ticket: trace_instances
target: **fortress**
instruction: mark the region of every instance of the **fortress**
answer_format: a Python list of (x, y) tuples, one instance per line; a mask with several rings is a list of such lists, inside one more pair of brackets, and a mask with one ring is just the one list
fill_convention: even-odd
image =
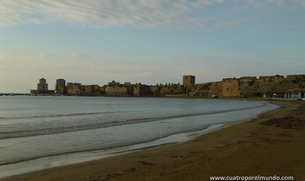
[(152, 85), (145, 85), (140, 83), (132, 84), (130, 82), (126, 82), (123, 84), (114, 81), (110, 82), (106, 85), (100, 87), (99, 85), (81, 85), (81, 83), (75, 83), (67, 82), (63, 79), (56, 79), (56, 86), (55, 90), (48, 90), (45, 78), (41, 78), (37, 86), (37, 90), (31, 90), (31, 93), (36, 94), (52, 94), (69, 95), (99, 96), (178, 96), (201, 97), (210, 97), (215, 94), (219, 97), (234, 97), (247, 96), (251, 97), (256, 96), (263, 96), (265, 92), (269, 91), (275, 93), (283, 93), (296, 88), (305, 89), (305, 74), (301, 75), (289, 75), (285, 77), (280, 75), (272, 76), (261, 76), (257, 79), (256, 77), (224, 78), (222, 81), (197, 84), (195, 84), (195, 76), (191, 75), (187, 75), (183, 76), (183, 85), (171, 83)]
[(37, 84), (37, 90), (31, 90), (31, 93), (34, 94), (53, 94), (56, 92), (53, 90), (48, 90), (48, 84), (46, 83), (46, 79), (42, 78), (38, 81), (40, 82)]

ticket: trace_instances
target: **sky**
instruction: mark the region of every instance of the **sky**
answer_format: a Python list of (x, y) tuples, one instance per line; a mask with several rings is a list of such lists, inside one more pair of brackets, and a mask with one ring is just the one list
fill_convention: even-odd
[(113, 80), (120, 82), (140, 83), (150, 85), (170, 83), (182, 83), (182, 75), (196, 75), (196, 83), (220, 81), (224, 78), (251, 76), (263, 76), (305, 74), (305, 0), (299, 0), (51, 0), (0, 0), (0, 93), (29, 93), (31, 89), (37, 89), (37, 84), (40, 78), (46, 78), (50, 90), (54, 89), (56, 79), (62, 78), (69, 82), (78, 82), (84, 85), (98, 84), (102, 86)]

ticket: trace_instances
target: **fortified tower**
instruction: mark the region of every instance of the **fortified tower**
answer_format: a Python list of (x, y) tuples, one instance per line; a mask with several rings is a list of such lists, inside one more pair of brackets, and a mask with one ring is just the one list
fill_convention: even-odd
[(195, 76), (191, 75), (184, 75), (183, 78), (183, 85), (185, 86), (194, 85), (195, 83)]
[(65, 94), (65, 89), (66, 85), (65, 87), (66, 81), (63, 79), (57, 79), (56, 82), (56, 93), (59, 94)]
[(186, 93), (190, 92), (193, 88), (195, 84), (195, 76), (191, 75), (185, 75), (183, 76), (183, 80), (184, 92)]
[(46, 79), (42, 78), (38, 81), (40, 82), (37, 84), (37, 89), (38, 93), (46, 93), (48, 90), (48, 84), (46, 83)]
[(56, 86), (62, 85), (60, 86), (65, 86), (65, 80), (63, 79), (57, 79), (56, 82)]

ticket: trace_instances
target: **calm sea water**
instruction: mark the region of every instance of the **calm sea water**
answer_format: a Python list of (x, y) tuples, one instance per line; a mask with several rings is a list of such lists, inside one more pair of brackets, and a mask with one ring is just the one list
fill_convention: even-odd
[[(197, 131), (205, 129), (212, 125), (216, 125), (246, 120), (254, 117), (260, 113), (269, 110), (274, 109), (278, 106), (266, 102), (256, 101), (205, 99), (147, 98), (128, 98), (88, 97), (48, 96), (44, 97), (38, 96), (0, 96), (0, 172), (5, 173), (2, 177), (18, 173), (16, 170), (32, 167), (36, 167), (40, 164), (51, 164), (56, 161), (74, 158), (80, 159), (84, 157), (96, 155), (120, 148), (127, 150), (135, 147), (130, 146), (144, 143), (148, 143), (163, 138), (180, 133)], [(169, 142), (174, 140), (167, 139)]]

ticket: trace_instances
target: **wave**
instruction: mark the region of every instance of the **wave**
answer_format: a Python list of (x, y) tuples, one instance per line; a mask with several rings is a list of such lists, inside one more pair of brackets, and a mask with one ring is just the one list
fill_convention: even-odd
[[(84, 125), (78, 125), (66, 127), (48, 128), (42, 129), (38, 129), (26, 131), (1, 132), (0, 135), (0, 139), (5, 139), (23, 137), (35, 136), (44, 135), (57, 134), (61, 133), (78, 131), (87, 130), (97, 129), (109, 127), (120, 126), (134, 124), (144, 123), (158, 121), (166, 120), (171, 119), (188, 117), (210, 115), (230, 112), (246, 110), (258, 108), (263, 107), (267, 105), (267, 102), (266, 104), (262, 104), (258, 106), (231, 110), (216, 111), (200, 113), (190, 114), (175, 115), (169, 116), (150, 118), (146, 118), (130, 119), (123, 121), (115, 121), (103, 123)], [(69, 114), (65, 114), (65, 116), (80, 115), (101, 114), (114, 113), (116, 112), (97, 112), (95, 113), (87, 113)]]
[(95, 112), (83, 113), (79, 113), (63, 114), (47, 115), (43, 115), (27, 116), (20, 116), (4, 117), (0, 117), (0, 121), (2, 119), (8, 119), (6, 120), (15, 119), (27, 119), (40, 118), (44, 118), (61, 117), (66, 117), (77, 116), (81, 116), (94, 115), (105, 114), (118, 113), (131, 112), (129, 111), (111, 111), (107, 112)]

